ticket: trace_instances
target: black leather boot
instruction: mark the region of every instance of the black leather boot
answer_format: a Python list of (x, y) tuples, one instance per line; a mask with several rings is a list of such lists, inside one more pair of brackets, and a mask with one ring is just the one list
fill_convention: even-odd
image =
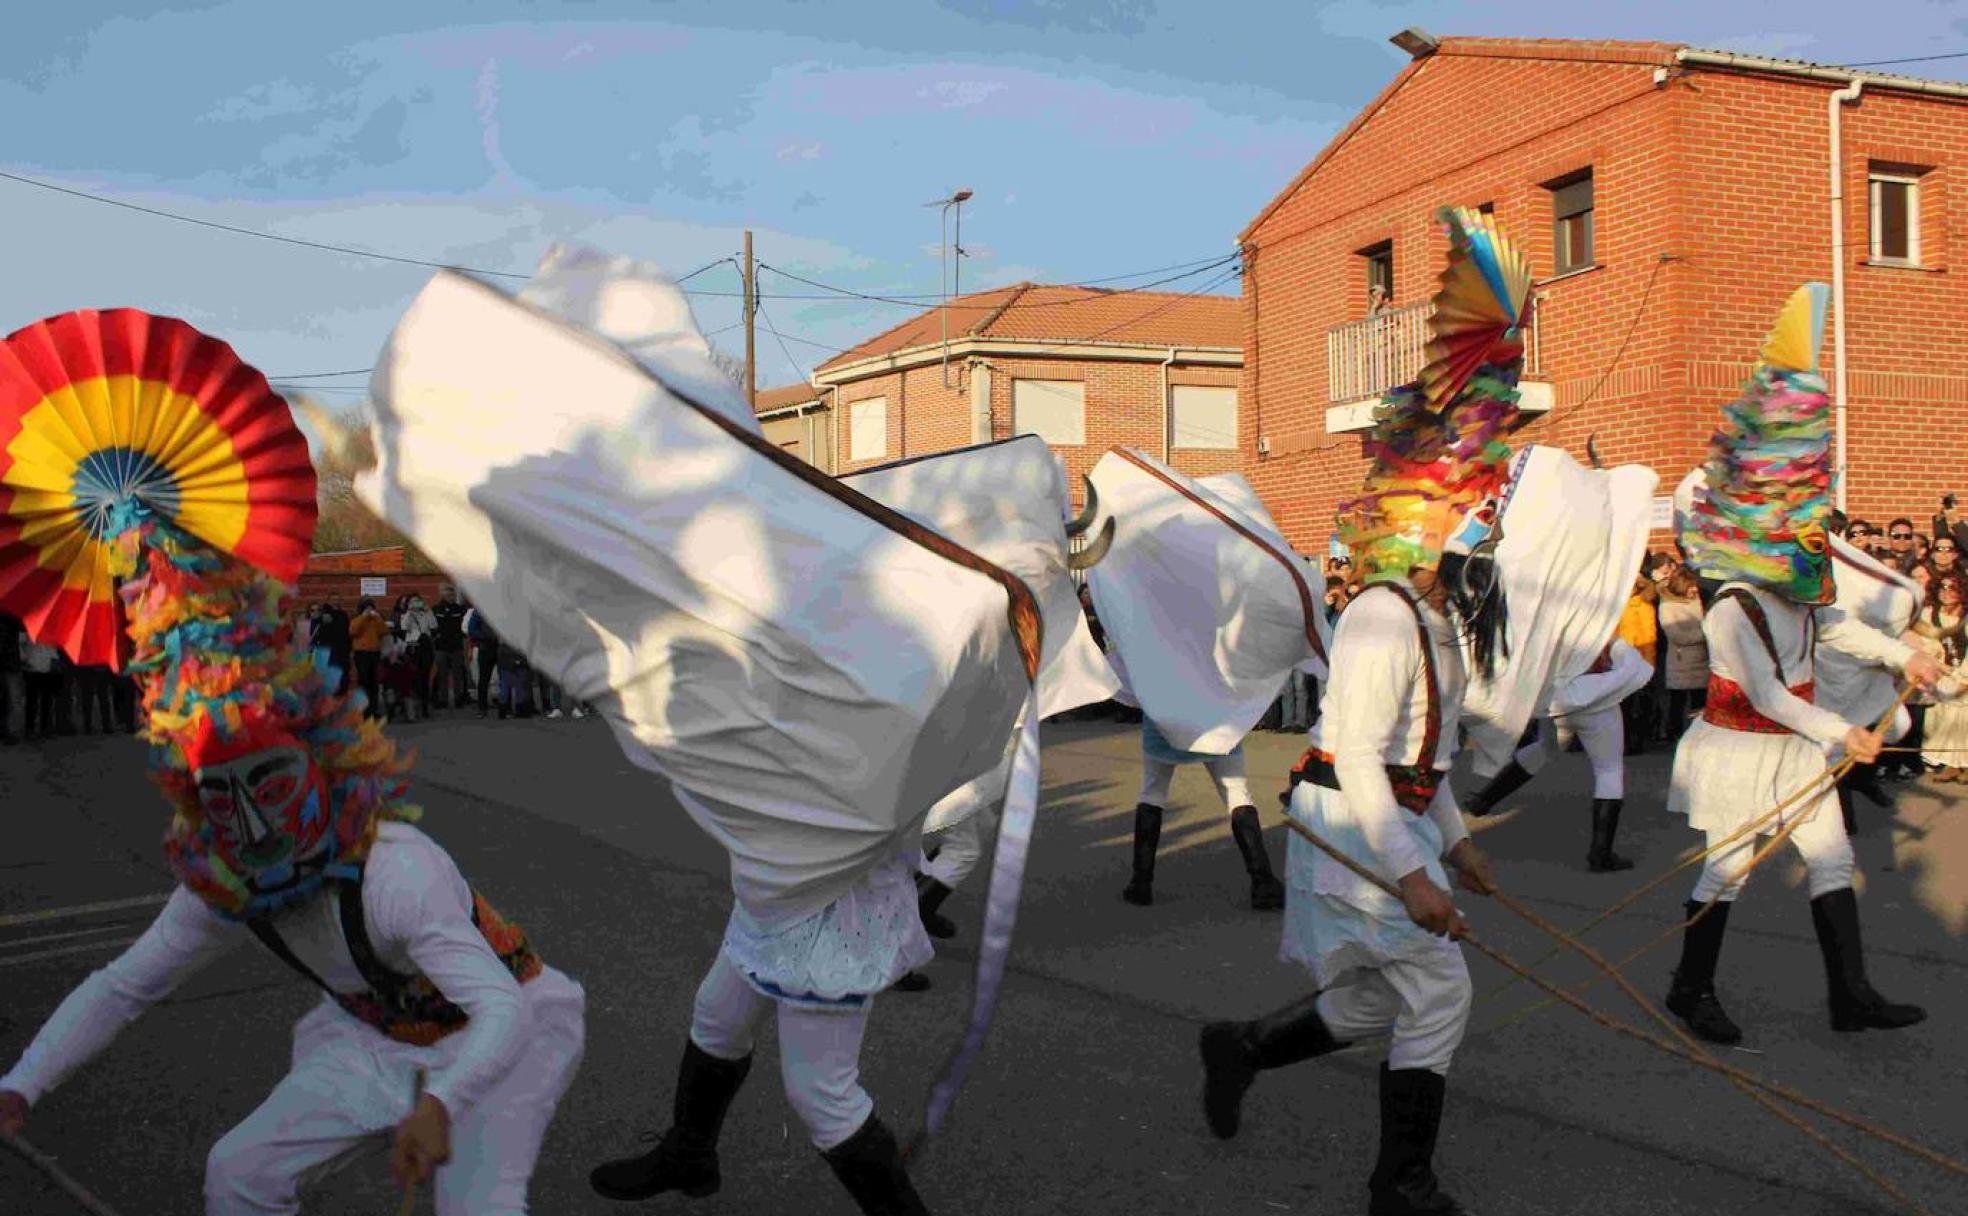
[(1873, 989), (1866, 977), (1855, 893), (1848, 887), (1812, 899), (1812, 917), (1826, 969), (1832, 1029), (1847, 1032), (1869, 1029), (1899, 1029), (1924, 1021), (1927, 1013), (1917, 1005), (1890, 1003)]
[(673, 1102), (673, 1125), (659, 1137), (654, 1149), (639, 1156), (607, 1162), (590, 1172), (591, 1187), (604, 1197), (626, 1201), (643, 1200), (668, 1191), (679, 1191), (690, 1197), (704, 1197), (716, 1192), (721, 1184), (716, 1147), (725, 1115), (750, 1069), (751, 1056), (735, 1061), (719, 1060), (687, 1040)]
[(938, 939), (949, 939), (955, 936), (956, 928), (953, 922), (940, 914), (938, 910), (942, 904), (952, 893), (952, 888), (927, 875), (920, 874), (916, 877), (919, 896), (919, 917), (928, 935)]
[(1500, 802), (1527, 784), (1534, 776), (1513, 759), (1488, 782), (1463, 808), (1469, 816), (1479, 818), (1491, 814)]
[(1272, 871), (1265, 845), (1257, 810), (1254, 806), (1246, 805), (1232, 809), (1230, 820), (1233, 838), (1241, 854), (1250, 883), (1250, 903), (1253, 910), (1272, 911), (1283, 909), (1286, 890)]
[(914, 970), (910, 970), (896, 980), (892, 987), (894, 991), (911, 993), (925, 991), (932, 987), (932, 983), (928, 976)]
[(1380, 1102), (1381, 1120), (1379, 1154), (1369, 1181), (1370, 1197), (1369, 1216), (1466, 1216), (1466, 1209), (1440, 1189), (1432, 1164), (1445, 1098), (1446, 1078), (1426, 1069), (1391, 1070), (1383, 1063), (1380, 1073)]
[(1163, 808), (1140, 802), (1135, 809), (1131, 879), (1121, 895), (1125, 901), (1140, 906), (1149, 906), (1153, 903), (1152, 888), (1156, 858), (1163, 817)]
[(1842, 784), (1854, 792), (1863, 796), (1875, 806), (1881, 809), (1888, 809), (1892, 804), (1892, 796), (1880, 785), (1881, 764), (1875, 763), (1854, 765)]
[(904, 1167), (897, 1142), (875, 1114), (871, 1113), (860, 1129), (846, 1141), (821, 1154), (865, 1216), (928, 1216), (928, 1210), (913, 1187)]
[[(1683, 1019), (1695, 1036), (1706, 1041), (1727, 1045), (1741, 1042), (1742, 1032), (1723, 1010), (1715, 993), (1714, 980), (1731, 904), (1725, 900), (1716, 904), (1702, 919), (1685, 930), (1682, 956), (1665, 1003), (1670, 1012)], [(1702, 902), (1690, 901), (1684, 905), (1684, 920), (1693, 918), (1704, 906)]]
[(1592, 804), (1591, 841), (1587, 859), (1587, 868), (1593, 872), (1617, 872), (1633, 868), (1633, 861), (1614, 852), (1612, 848), (1624, 802), (1619, 799), (1595, 799)]
[(1317, 1012), (1316, 993), (1250, 1022), (1217, 1022), (1204, 1027), (1198, 1039), (1204, 1070), (1204, 1113), (1211, 1132), (1219, 1138), (1234, 1138), (1240, 1127), (1241, 1100), (1259, 1071), (1281, 1067), (1332, 1052), (1347, 1045), (1334, 1037)]

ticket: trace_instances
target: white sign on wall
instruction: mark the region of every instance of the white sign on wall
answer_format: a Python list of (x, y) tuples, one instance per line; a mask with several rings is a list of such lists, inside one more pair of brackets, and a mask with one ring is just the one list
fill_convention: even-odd
[(372, 597), (383, 596), (387, 594), (387, 579), (383, 577), (361, 577), (359, 595)]
[(1673, 500), (1671, 496), (1656, 496), (1651, 500), (1650, 527), (1656, 530), (1672, 530), (1674, 523)]

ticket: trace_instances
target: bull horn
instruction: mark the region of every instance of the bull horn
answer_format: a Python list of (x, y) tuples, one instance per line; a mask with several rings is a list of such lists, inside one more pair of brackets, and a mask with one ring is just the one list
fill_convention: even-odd
[(1085, 488), (1085, 506), (1081, 514), (1066, 525), (1066, 533), (1069, 537), (1081, 535), (1091, 526), (1097, 516), (1098, 508), (1097, 492), (1089, 477), (1083, 476), (1082, 480)]
[(1596, 446), (1596, 433), (1588, 437), (1586, 448), (1591, 466), (1595, 469), (1601, 469), (1605, 467)]
[(1072, 570), (1086, 570), (1101, 561), (1109, 553), (1116, 529), (1116, 521), (1110, 517), (1105, 523), (1094, 541), (1083, 549), (1067, 556), (1067, 567)]

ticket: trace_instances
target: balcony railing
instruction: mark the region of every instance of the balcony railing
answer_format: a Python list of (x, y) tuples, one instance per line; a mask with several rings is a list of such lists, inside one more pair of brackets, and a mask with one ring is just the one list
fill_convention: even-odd
[(1394, 387), (1417, 379), (1425, 362), (1425, 348), (1429, 339), (1428, 322), (1434, 307), (1430, 300), (1331, 327), (1327, 336), (1330, 401), (1338, 403), (1379, 396)]
[[(1389, 390), (1417, 379), (1426, 361), (1425, 350), (1430, 337), (1428, 324), (1433, 308), (1433, 301), (1425, 301), (1331, 327), (1327, 336), (1330, 403), (1344, 403), (1379, 397)], [(1536, 330), (1537, 302), (1534, 296), (1527, 319), (1525, 375), (1534, 377), (1541, 372)]]

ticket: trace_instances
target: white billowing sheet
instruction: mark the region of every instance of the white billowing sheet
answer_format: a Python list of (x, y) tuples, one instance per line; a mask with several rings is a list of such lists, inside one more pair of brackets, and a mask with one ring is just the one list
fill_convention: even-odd
[(578, 246), (555, 244), (545, 253), (532, 279), (518, 292), (518, 298), (615, 344), (658, 380), (699, 404), (716, 410), (756, 436), (763, 430), (740, 388), (710, 361), (710, 347), (697, 328), (685, 294), (657, 265)]
[[(1841, 536), (1829, 536), (1836, 593), (1834, 605), (1845, 614), (1897, 640), (1910, 628), (1924, 597), (1920, 584), (1863, 552)], [(1819, 647), (1814, 658), (1817, 702), (1850, 721), (1872, 726), (1898, 701), (1899, 685), (1894, 671), (1865, 662), (1833, 646)], [(1911, 727), (1911, 717), (1903, 707), (1897, 710), (1887, 733), (1894, 741), (1904, 736)]]
[(598, 705), (631, 761), (674, 780), (704, 807), (692, 816), (731, 852), (734, 893), (764, 923), (813, 914), (847, 890), (871, 865), (912, 842), (928, 809), (951, 791), (999, 767), (1031, 693), (1038, 641), (1026, 616), (1023, 650), (1010, 605), (1034, 606), (1020, 583), (952, 559), (978, 560), (899, 519), (883, 524), (879, 508), (686, 400), (693, 357), (680, 341), (661, 359), (632, 360), (615, 344), (464, 276), (444, 271), (431, 281), (398, 324), (371, 383), (379, 467), (358, 482), (363, 500), (443, 566), (498, 629), (573, 696)]
[(1501, 514), (1496, 559), (1508, 616), (1509, 657), (1499, 662), (1494, 680), (1484, 681), (1472, 658), (1463, 716), (1477, 777), (1488, 778), (1510, 760), (1531, 717), (1543, 712), (1555, 692), (1586, 672), (1613, 636), (1646, 549), (1656, 473), (1635, 464), (1604, 470), (1587, 469), (1560, 448), (1532, 444), (1512, 458), (1512, 479)]
[(1198, 481), (1134, 449), (1114, 449), (1101, 458), (1091, 475), (1105, 513), (1119, 523), (1111, 551), (1088, 575), (1101, 621), (1125, 671), (1129, 694), (1176, 749), (1227, 755), (1262, 716), (1293, 669), (1305, 663), (1322, 679), (1327, 631), (1321, 586), (1313, 586), (1309, 568), (1279, 533), (1246, 481), (1233, 473)]
[[(914, 459), (842, 477), (845, 483), (960, 544), (1020, 578), (1036, 595), (1044, 623), (1044, 653), (1038, 684), (1038, 711), (1041, 718), (1112, 697), (1119, 685), (1090, 632), (1067, 567), (1066, 515), (1070, 504), (1063, 470), (1054, 452), (1037, 436), (1022, 437)], [(996, 768), (948, 794), (931, 808), (924, 830), (942, 832), (1003, 799), (1015, 756), (1014, 746)]]
[(1039, 709), (1041, 718), (1112, 698), (1118, 685), (1089, 629), (1066, 564), (1068, 552), (1065, 528), (1071, 505), (1065, 475), (1057, 457), (1041, 438), (1026, 436), (908, 460), (842, 477), (843, 482), (974, 552), (1024, 581), (1038, 600), (1045, 625), (1044, 652), (1039, 681)]

